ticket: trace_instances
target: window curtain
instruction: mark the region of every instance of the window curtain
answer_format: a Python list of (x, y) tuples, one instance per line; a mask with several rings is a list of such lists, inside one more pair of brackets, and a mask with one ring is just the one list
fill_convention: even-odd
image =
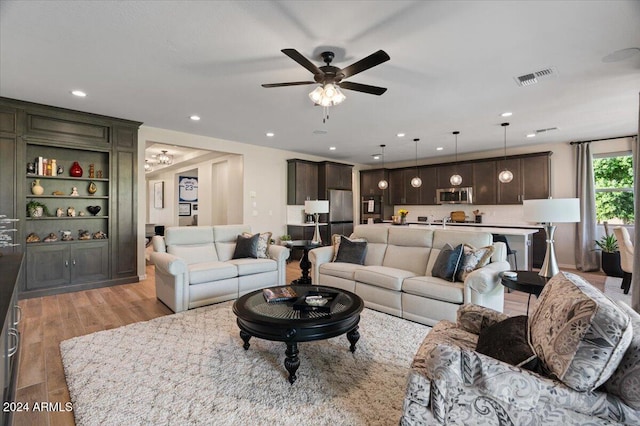
[[(640, 183), (638, 182), (640, 175), (640, 103), (639, 101), (638, 120), (638, 133), (632, 142), (632, 157), (633, 165), (634, 185), (633, 189), (634, 197), (634, 241), (636, 245), (640, 242), (640, 195)], [(640, 251), (634, 247), (634, 253), (632, 279), (630, 288), (632, 308), (637, 312), (640, 312)]]
[(576, 223), (575, 251), (575, 260), (577, 269), (583, 271), (596, 271), (600, 269), (598, 253), (595, 251), (596, 229), (595, 185), (593, 171), (593, 161), (591, 152), (590, 143), (580, 143), (576, 145), (577, 169), (577, 188), (576, 192), (579, 199), (582, 222)]

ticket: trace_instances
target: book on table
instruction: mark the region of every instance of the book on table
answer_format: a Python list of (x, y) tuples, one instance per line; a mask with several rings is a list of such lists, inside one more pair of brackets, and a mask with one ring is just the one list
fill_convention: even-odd
[(266, 301), (270, 303), (273, 302), (287, 301), (289, 300), (296, 299), (298, 296), (295, 290), (289, 286), (284, 287), (268, 288), (263, 289), (263, 294)]

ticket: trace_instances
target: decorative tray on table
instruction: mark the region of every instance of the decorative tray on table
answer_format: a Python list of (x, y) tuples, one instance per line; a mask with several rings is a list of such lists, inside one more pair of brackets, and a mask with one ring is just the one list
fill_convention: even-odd
[(309, 291), (306, 295), (299, 298), (296, 301), (293, 305), (293, 310), (310, 311), (330, 313), (338, 297), (339, 293), (326, 291)]

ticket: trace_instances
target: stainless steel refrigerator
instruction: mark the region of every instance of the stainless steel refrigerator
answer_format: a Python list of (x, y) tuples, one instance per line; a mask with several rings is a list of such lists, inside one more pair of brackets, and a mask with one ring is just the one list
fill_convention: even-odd
[(334, 234), (338, 234), (350, 236), (353, 231), (353, 192), (349, 190), (338, 190), (332, 189), (327, 191), (327, 195), (329, 202), (329, 213), (327, 219), (328, 224), (326, 237), (322, 236), (324, 244), (331, 244), (330, 237)]

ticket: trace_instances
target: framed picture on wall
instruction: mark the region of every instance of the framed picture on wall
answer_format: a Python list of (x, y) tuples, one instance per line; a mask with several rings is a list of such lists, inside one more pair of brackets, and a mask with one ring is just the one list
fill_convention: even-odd
[(164, 183), (165, 182), (162, 181), (154, 183), (154, 208), (159, 209), (165, 208), (164, 207)]
[(179, 176), (179, 202), (198, 202), (198, 177)]
[(191, 216), (191, 203), (179, 203), (179, 216)]

